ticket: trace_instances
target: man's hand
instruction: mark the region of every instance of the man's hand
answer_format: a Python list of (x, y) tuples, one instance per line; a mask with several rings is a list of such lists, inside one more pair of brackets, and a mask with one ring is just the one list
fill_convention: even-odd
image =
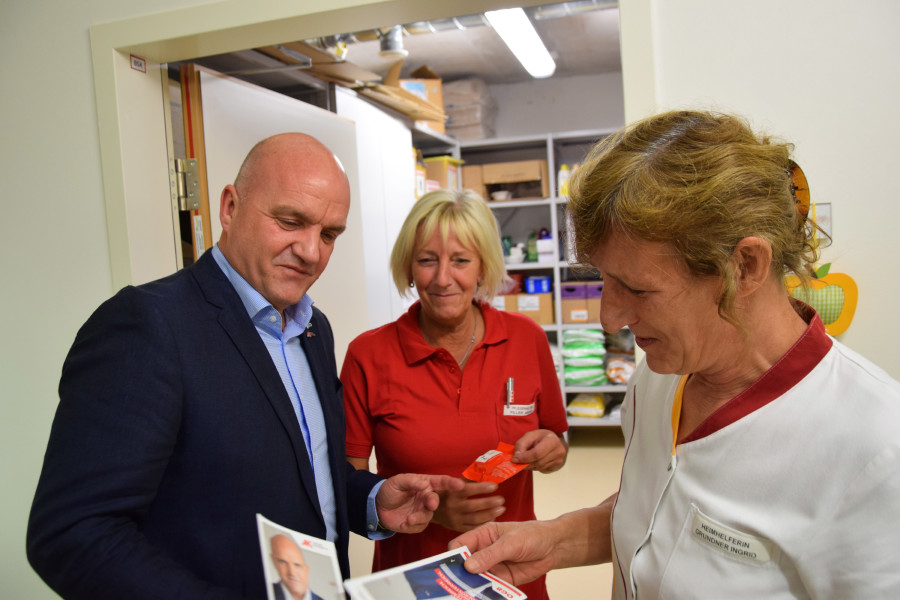
[(528, 463), (530, 469), (545, 473), (549, 473), (559, 470), (566, 462), (568, 447), (562, 437), (552, 431), (540, 429), (525, 433), (515, 444), (515, 450), (512, 461), (516, 463)]
[(423, 530), (431, 520), (435, 511), (439, 505), (439, 493), (458, 491), (465, 485), (461, 479), (443, 475), (400, 474), (387, 479), (377, 493), (375, 500), (380, 526), (401, 533), (417, 533)]
[(505, 512), (504, 499), (501, 495), (483, 496), (496, 492), (498, 488), (497, 483), (487, 482), (474, 482), (461, 479), (464, 483), (462, 489), (454, 491), (445, 491), (440, 494), (441, 500), (433, 518), (434, 522), (453, 530), (463, 532), (495, 519)]
[(475, 573), (489, 571), (514, 585), (519, 585), (533, 581), (556, 566), (553, 559), (554, 544), (552, 527), (548, 522), (538, 521), (493, 523), (492, 522), (465, 533), (451, 541), (449, 545), (450, 550), (464, 546), (474, 553), (465, 563), (466, 570)]

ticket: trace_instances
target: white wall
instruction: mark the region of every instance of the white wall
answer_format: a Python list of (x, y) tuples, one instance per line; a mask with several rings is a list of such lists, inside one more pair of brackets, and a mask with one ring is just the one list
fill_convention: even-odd
[[(90, 2), (5, 0), (0, 5), (0, 72), (4, 77), (1, 177), (4, 183), (3, 218), (0, 224), (0, 270), (3, 274), (0, 369), (0, 598), (54, 598), (31, 571), (24, 558), (25, 524), (56, 402), (56, 387), (62, 360), (81, 322), (113, 289), (100, 152), (120, 153), (118, 137), (99, 127), (98, 111), (122, 110), (108, 95), (95, 96), (88, 28), (95, 24), (173, 9), (164, 26), (139, 20), (121, 36), (122, 44), (138, 44), (161, 57), (168, 52), (186, 58), (210, 51), (245, 49), (256, 41), (274, 42), (279, 38), (239, 38), (234, 34), (205, 36), (203, 32), (233, 26), (236, 14), (256, 21), (301, 13), (324, 29), (318, 33), (363, 29), (362, 19), (399, 22), (450, 15), (449, 11), (474, 12), (490, 2), (306, 0), (302, 3), (252, 0), (95, 0)], [(900, 138), (894, 107), (900, 88), (896, 66), (900, 42), (892, 29), (900, 21), (897, 6), (891, 1), (865, 0), (852, 4), (830, 0), (761, 1), (748, 5), (696, 0), (630, 0), (621, 7), (626, 116), (643, 112), (658, 77), (660, 107), (709, 97), (766, 122), (798, 142), (798, 154), (811, 181), (814, 198), (833, 202), (836, 243), (831, 259), (860, 283), (860, 312), (843, 340), (900, 376), (893, 340), (900, 339), (900, 325), (892, 312), (891, 297), (899, 294), (894, 231), (899, 204), (890, 178), (898, 153), (890, 142)], [(653, 17), (653, 46), (634, 42), (650, 28), (648, 15)], [(193, 33), (198, 37), (179, 42), (179, 36)], [(278, 29), (283, 42), (290, 34)]]
[(622, 73), (607, 73), (587, 76), (564, 77), (511, 84), (489, 85), (490, 92), (498, 107), (495, 123), (495, 133), (497, 137), (510, 137), (592, 129), (611, 129), (620, 127), (624, 122), (624, 108)]

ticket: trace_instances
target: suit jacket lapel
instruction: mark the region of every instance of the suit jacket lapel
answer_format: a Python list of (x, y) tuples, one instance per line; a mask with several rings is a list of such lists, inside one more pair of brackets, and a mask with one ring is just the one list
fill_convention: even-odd
[(207, 301), (219, 309), (217, 319), (249, 367), (278, 417), (291, 441), (303, 487), (311, 503), (317, 508), (316, 515), (325, 527), (317, 495), (315, 477), (300, 427), (289, 398), (268, 352), (237, 293), (210, 253), (206, 252), (191, 269)]
[(310, 366), (316, 385), (325, 420), (328, 443), (329, 460), (334, 486), (337, 516), (339, 523), (346, 517), (345, 477), (344, 466), (346, 462), (344, 410), (340, 385), (335, 364), (333, 334), (327, 320), (321, 312), (315, 309), (306, 334), (301, 336), (301, 344)]

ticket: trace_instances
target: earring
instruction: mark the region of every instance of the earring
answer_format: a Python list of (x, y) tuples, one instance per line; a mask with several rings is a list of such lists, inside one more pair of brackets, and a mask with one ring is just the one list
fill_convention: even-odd
[(415, 283), (412, 281), (409, 282), (409, 287), (412, 288), (416, 287), (415, 286)]

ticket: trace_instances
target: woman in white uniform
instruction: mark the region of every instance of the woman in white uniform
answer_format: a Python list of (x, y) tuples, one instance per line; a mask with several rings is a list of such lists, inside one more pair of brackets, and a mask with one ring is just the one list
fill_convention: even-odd
[(578, 257), (600, 269), (605, 281), (600, 321), (607, 332), (629, 327), (646, 355), (629, 384), (622, 412), (626, 451), (619, 492), (601, 504), (548, 521), (487, 524), (451, 542), (477, 551), (465, 565), (472, 571), (489, 570), (518, 584), (554, 568), (613, 561), (615, 598), (900, 598), (900, 385), (880, 369), (828, 335), (818, 314), (788, 295), (783, 281), (790, 272), (807, 279), (816, 260), (815, 226), (807, 220), (808, 191), (795, 183), (789, 145), (755, 135), (741, 119), (726, 115), (681, 110), (651, 117), (601, 141), (575, 175), (570, 203)]

